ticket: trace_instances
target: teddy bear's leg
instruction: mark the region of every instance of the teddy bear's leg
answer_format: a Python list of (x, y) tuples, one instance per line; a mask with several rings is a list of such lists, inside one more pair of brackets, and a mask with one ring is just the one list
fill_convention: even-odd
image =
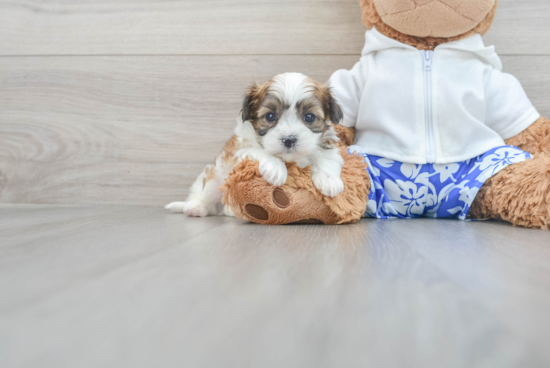
[(518, 226), (542, 229), (546, 230), (550, 229), (550, 154), (544, 152), (537, 154), (530, 160), (508, 166), (486, 182), (479, 192), (470, 210), (470, 217), (475, 218), (499, 218)]
[(550, 154), (543, 152), (537, 154), (531, 159), (507, 167), (488, 180), (480, 190), (471, 208), (470, 213), (471, 218), (499, 218), (518, 226), (550, 230)]
[(315, 223), (334, 224), (338, 222), (339, 218), (330, 208), (312, 192), (305, 189), (292, 188), (288, 186), (276, 187), (269, 184), (261, 177), (257, 177), (251, 180), (237, 183), (229, 189), (232, 194), (227, 198), (232, 204), (231, 208), (234, 210), (236, 217), (257, 223), (276, 225), (298, 223)]

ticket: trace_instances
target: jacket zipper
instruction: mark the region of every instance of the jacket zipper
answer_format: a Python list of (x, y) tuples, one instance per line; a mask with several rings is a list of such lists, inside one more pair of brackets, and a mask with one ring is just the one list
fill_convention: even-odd
[(426, 159), (427, 163), (432, 163), (436, 162), (435, 135), (434, 133), (433, 120), (432, 91), (432, 75), (434, 51), (429, 51), (421, 50), (423, 62), (424, 86), (425, 115), (426, 135)]

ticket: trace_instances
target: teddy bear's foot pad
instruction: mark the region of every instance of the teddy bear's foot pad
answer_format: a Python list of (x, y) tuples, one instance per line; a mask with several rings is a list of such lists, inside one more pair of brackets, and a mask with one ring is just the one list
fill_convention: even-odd
[(255, 219), (263, 221), (267, 221), (269, 219), (269, 215), (267, 211), (263, 208), (257, 205), (251, 204), (247, 204), (245, 207), (245, 212), (250, 216)]
[[(277, 187), (273, 190), (272, 194), (272, 198), (273, 202), (277, 207), (281, 209), (285, 209), (289, 207), (291, 202), (289, 197), (282, 189)], [(250, 216), (255, 219), (263, 221), (267, 221), (269, 218), (269, 214), (267, 210), (260, 206), (253, 204), (247, 204), (245, 207), (245, 212)]]
[(280, 188), (275, 188), (272, 195), (273, 199), (273, 203), (278, 207), (282, 209), (287, 209), (290, 205), (290, 199), (288, 195)]
[[(244, 210), (248, 216), (254, 219), (261, 221), (268, 221), (270, 217), (268, 210), (258, 205), (254, 204), (248, 204), (244, 206)], [(272, 201), (275, 206), (282, 210), (287, 209), (291, 204), (291, 200), (289, 195), (281, 188), (277, 187), (272, 192)], [(323, 221), (316, 219), (312, 218), (310, 219), (305, 219), (289, 223), (292, 225), (301, 224), (324, 224)]]

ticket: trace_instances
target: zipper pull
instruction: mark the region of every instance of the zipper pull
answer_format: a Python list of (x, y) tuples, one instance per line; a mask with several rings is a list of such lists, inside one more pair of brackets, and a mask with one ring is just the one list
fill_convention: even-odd
[(433, 61), (434, 51), (428, 51), (422, 50), (423, 59), (424, 69), (427, 71), (431, 71), (433, 67)]

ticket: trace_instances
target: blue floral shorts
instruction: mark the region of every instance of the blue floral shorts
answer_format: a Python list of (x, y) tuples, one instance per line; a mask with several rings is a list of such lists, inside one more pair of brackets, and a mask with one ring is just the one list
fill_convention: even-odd
[(397, 218), (416, 218), (420, 217), (466, 219), (471, 205), (479, 190), (488, 179), (506, 167), (533, 158), (530, 154), (512, 146), (504, 146), (495, 148), (482, 155), (463, 162), (447, 164), (428, 164), (420, 165), (400, 162), (376, 156), (364, 154), (359, 146), (350, 146), (349, 153), (359, 153), (368, 164), (368, 170), (371, 181), (371, 190), (367, 207), (365, 217), (384, 219)]

